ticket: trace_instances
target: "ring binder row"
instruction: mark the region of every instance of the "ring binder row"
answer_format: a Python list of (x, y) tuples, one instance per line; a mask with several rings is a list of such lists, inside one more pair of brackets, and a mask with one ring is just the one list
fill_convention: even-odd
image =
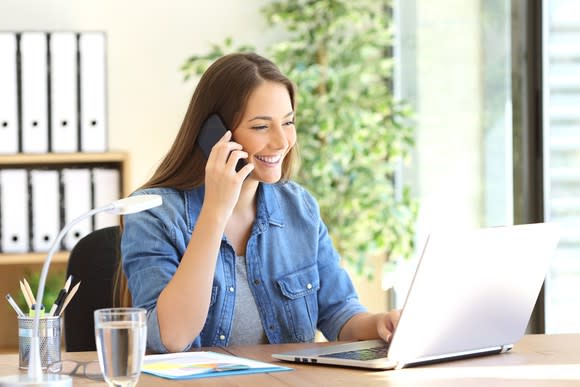
[[(0, 170), (0, 253), (47, 252), (62, 227), (80, 214), (105, 205), (121, 198), (121, 182), (120, 169), (100, 166), (78, 168), (42, 169), (6, 168)], [(63, 240), (62, 250), (71, 250), (81, 238), (94, 230), (119, 224), (118, 216), (101, 213), (74, 226)]]
[(0, 154), (31, 153), (103, 152), (107, 151), (106, 72), (106, 45), (104, 32), (0, 32)]

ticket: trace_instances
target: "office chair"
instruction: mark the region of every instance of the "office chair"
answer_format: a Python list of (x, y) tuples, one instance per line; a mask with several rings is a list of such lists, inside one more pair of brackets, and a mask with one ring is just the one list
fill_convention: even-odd
[(93, 313), (95, 309), (113, 307), (113, 289), (117, 264), (120, 258), (120, 226), (112, 226), (106, 228), (98, 229), (79, 240), (70, 253), (67, 268), (67, 276), (72, 275), (74, 284), (81, 280), (77, 293), (64, 312), (64, 331), (66, 351), (71, 352), (96, 350), (94, 329), (94, 320)]

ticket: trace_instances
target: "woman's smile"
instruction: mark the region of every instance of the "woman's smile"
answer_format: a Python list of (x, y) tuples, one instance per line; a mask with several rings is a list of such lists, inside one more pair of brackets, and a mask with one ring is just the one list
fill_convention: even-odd
[(269, 167), (273, 167), (279, 165), (282, 159), (282, 155), (262, 156), (264, 155), (254, 155), (253, 158), (258, 161), (259, 161)]

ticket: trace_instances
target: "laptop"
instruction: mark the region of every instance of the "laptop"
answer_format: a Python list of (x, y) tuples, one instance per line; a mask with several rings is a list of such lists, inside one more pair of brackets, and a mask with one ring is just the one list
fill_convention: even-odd
[(503, 353), (511, 349), (514, 343), (523, 337), (534, 306), (559, 240), (559, 229), (556, 224), (538, 223), (533, 224), (441, 232), (434, 232), (428, 237), (402, 309), (400, 320), (389, 345), (381, 340), (375, 340), (333, 344), (292, 352), (272, 354), (273, 358), (293, 362), (346, 366), (376, 369), (397, 369), (409, 366), (474, 356)]

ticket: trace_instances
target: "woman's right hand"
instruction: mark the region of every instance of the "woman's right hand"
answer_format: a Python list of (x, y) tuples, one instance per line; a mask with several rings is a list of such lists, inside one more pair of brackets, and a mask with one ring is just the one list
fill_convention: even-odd
[(213, 147), (208, 158), (205, 170), (205, 195), (204, 204), (223, 216), (228, 219), (232, 212), (238, 200), (240, 194), (242, 183), (255, 167), (250, 163), (246, 164), (240, 171), (236, 172), (235, 168), (239, 160), (249, 157), (247, 152), (243, 151), (241, 145), (231, 140), (232, 135), (231, 131), (227, 131), (224, 135)]

